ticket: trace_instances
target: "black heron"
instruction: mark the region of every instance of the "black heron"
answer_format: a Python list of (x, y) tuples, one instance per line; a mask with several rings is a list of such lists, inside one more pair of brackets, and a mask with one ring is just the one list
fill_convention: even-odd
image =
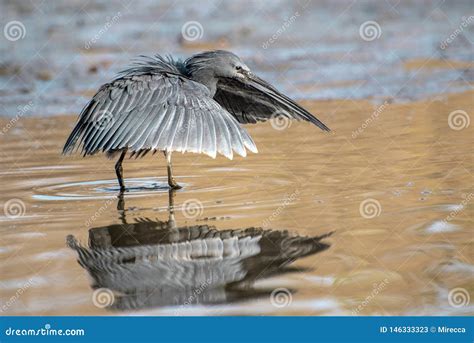
[(248, 150), (257, 153), (257, 149), (251, 137), (240, 124), (254, 123), (278, 117), (309, 121), (325, 131), (330, 131), (327, 126), (291, 99), (251, 72), (238, 56), (228, 51), (217, 50), (199, 53), (183, 61), (158, 55), (151, 57), (143, 57), (129, 68), (120, 73), (116, 79), (103, 85), (84, 108), (63, 149), (63, 154), (69, 153), (81, 146), (83, 155), (92, 155), (100, 151), (111, 157), (119, 155), (115, 168), (121, 192), (125, 190), (123, 178), (122, 162), (128, 151), (132, 156), (141, 157), (150, 152), (162, 151), (167, 159), (168, 183), (171, 189), (181, 188), (173, 178), (171, 156), (173, 151), (203, 153), (215, 158), (218, 152), (231, 160), (234, 152), (245, 157)]

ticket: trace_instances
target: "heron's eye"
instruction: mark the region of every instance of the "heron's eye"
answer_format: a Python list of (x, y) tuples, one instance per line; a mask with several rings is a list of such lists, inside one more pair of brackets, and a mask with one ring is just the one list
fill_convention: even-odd
[(241, 71), (242, 70), (242, 66), (237, 66), (234, 68), (238, 71)]

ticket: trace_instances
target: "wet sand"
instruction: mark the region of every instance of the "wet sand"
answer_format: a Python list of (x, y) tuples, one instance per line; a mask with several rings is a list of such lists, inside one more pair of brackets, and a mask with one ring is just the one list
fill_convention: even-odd
[[(168, 221), (170, 217), (165, 162), (161, 154), (124, 162), (124, 172), (129, 189), (119, 207), (113, 163), (102, 156), (87, 158), (59, 156), (62, 146), (75, 121), (75, 116), (32, 118), (0, 118), (0, 126), (8, 129), (8, 134), (0, 135), (1, 205), (15, 198), (20, 211), (0, 216), (1, 291), (0, 296), (4, 313), (14, 315), (97, 315), (134, 313), (167, 315), (184, 314), (372, 315), (474, 315), (473, 305), (454, 307), (448, 303), (448, 291), (460, 286), (473, 294), (473, 186), (472, 125), (459, 130), (450, 128), (448, 117), (454, 110), (474, 114), (473, 91), (457, 94), (441, 95), (417, 102), (395, 103), (381, 99), (377, 104), (364, 100), (301, 101), (334, 131), (326, 135), (307, 123), (294, 122), (288, 127), (277, 131), (270, 123), (247, 126), (259, 149), (259, 153), (230, 161), (220, 157), (214, 160), (205, 156), (175, 154), (175, 174), (184, 187), (174, 195), (174, 228), (209, 226), (221, 233), (255, 227), (275, 231), (280, 238), (286, 229), (291, 237), (314, 237), (335, 232), (322, 240), (328, 247), (307, 255), (297, 254), (283, 266), (277, 266), (274, 273), (267, 273), (260, 265), (263, 258), (279, 258), (288, 252), (289, 246), (279, 245), (271, 249), (247, 238), (248, 247), (258, 249), (247, 258), (243, 249), (233, 263), (242, 266), (229, 280), (220, 282), (217, 290), (209, 286), (205, 298), (196, 306), (184, 305), (189, 295), (171, 304), (145, 306), (147, 301), (119, 309), (94, 307), (92, 287), (97, 287), (98, 275), (91, 275), (77, 263), (77, 252), (65, 244), (71, 234), (83, 247), (91, 244), (90, 230), (97, 232), (125, 222), (131, 225), (146, 218), (151, 222)], [(271, 291), (282, 288), (288, 290), (286, 307), (272, 304)], [(141, 291), (136, 288), (115, 295), (128, 304)], [(184, 209), (190, 200), (199, 205), (191, 214)], [(157, 304), (170, 294), (164, 291), (153, 296)], [(146, 234), (156, 235), (157, 223), (146, 227)], [(107, 284), (119, 286), (120, 282), (112, 276)], [(250, 237), (267, 237), (259, 231)], [(247, 279), (251, 271), (260, 277)], [(174, 240), (168, 236), (163, 244)]]

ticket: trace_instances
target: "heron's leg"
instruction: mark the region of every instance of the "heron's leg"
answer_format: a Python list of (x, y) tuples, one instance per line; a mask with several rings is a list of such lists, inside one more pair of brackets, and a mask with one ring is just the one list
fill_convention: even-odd
[(120, 188), (120, 192), (122, 193), (125, 191), (125, 187), (123, 179), (123, 172), (122, 163), (127, 151), (126, 149), (124, 150), (123, 150), (118, 160), (115, 165), (115, 169), (116, 173)]
[(174, 212), (174, 196), (175, 198), (176, 189), (171, 189), (173, 188), (169, 189), (169, 203), (168, 212), (169, 210), (168, 227), (170, 229), (176, 229), (175, 215)]
[(178, 189), (182, 188), (181, 186), (176, 183), (172, 174), (171, 152), (169, 152), (165, 151), (164, 153), (166, 157), (167, 161), (167, 165), (168, 181), (169, 187), (172, 189)]

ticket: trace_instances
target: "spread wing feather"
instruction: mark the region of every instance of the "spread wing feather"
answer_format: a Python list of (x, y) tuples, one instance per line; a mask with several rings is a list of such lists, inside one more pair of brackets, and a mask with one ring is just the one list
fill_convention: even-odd
[(246, 156), (246, 149), (257, 152), (254, 142), (233, 116), (210, 97), (209, 90), (204, 86), (182, 76), (166, 73), (152, 73), (144, 75), (126, 75), (102, 86), (90, 102), (86, 105), (64, 147), (63, 153), (69, 153), (81, 147), (83, 155), (91, 155), (100, 151), (111, 152), (126, 149), (133, 153), (145, 153), (150, 150), (203, 153), (215, 158), (218, 153), (232, 159), (234, 152), (242, 156)]
[(218, 103), (235, 117), (239, 123), (255, 123), (268, 120), (277, 117), (285, 117), (293, 119), (309, 121), (320, 128), (325, 131), (329, 131), (328, 127), (318, 119), (298, 104), (288, 97), (281, 93), (268, 83), (249, 72), (248, 77), (240, 79), (234, 78), (220, 78), (217, 84), (216, 91), (214, 98)]

